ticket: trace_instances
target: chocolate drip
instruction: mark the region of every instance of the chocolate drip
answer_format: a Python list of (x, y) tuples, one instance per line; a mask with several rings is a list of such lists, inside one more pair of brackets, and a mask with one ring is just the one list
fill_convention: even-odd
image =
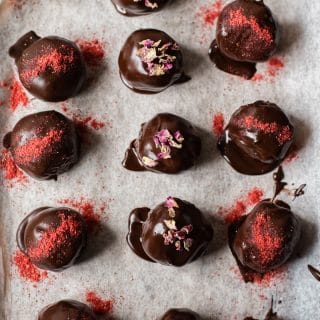
[(182, 266), (193, 261), (204, 254), (213, 236), (213, 231), (209, 222), (205, 219), (200, 211), (193, 205), (185, 201), (175, 198), (171, 198), (177, 205), (174, 209), (174, 219), (170, 214), (166, 202), (159, 205), (154, 209), (144, 208), (135, 209), (131, 213), (129, 219), (129, 231), (127, 236), (127, 240), (130, 247), (139, 257), (151, 261), (160, 263), (165, 265)]
[[(161, 172), (171, 174), (177, 173), (181, 171), (186, 170), (194, 165), (201, 151), (201, 141), (195, 128), (186, 120), (175, 115), (167, 113), (162, 113), (157, 115), (149, 121), (141, 125), (141, 128), (138, 139), (132, 141), (126, 152), (122, 164), (126, 169), (136, 171), (142, 171), (146, 170), (156, 172)], [(155, 145), (154, 136), (162, 130), (168, 130), (170, 134), (174, 135), (174, 133), (179, 132), (183, 138), (180, 148), (171, 147), (170, 156), (171, 157), (158, 159), (158, 156), (161, 151), (160, 147)], [(148, 163), (145, 161), (146, 157), (152, 163)]]
[(209, 51), (209, 56), (211, 60), (215, 65), (219, 69), (230, 74), (235, 75), (242, 77), (246, 79), (251, 79), (257, 71), (255, 63), (248, 62), (244, 62), (233, 60), (224, 55), (219, 48), (217, 44), (216, 40), (214, 40), (211, 45)]
[(72, 300), (63, 300), (48, 306), (43, 309), (38, 316), (38, 320), (94, 320), (98, 320), (98, 318), (90, 308), (86, 305), (80, 302)]
[(320, 270), (317, 269), (310, 265), (308, 265), (308, 268), (309, 270), (316, 280), (320, 281)]

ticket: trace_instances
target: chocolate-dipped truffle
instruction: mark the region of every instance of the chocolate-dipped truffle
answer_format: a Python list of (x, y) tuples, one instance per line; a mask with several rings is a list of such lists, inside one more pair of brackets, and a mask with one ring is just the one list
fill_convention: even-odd
[(191, 262), (206, 253), (208, 245), (213, 236), (213, 231), (211, 225), (204, 217), (200, 210), (192, 204), (177, 198), (168, 197), (166, 201), (162, 203), (152, 210), (148, 208), (137, 208), (132, 211), (129, 218), (129, 229), (127, 237), (127, 241), (131, 249), (140, 257), (146, 260), (166, 265), (181, 266)]
[(183, 73), (183, 59), (181, 50), (178, 44), (168, 35), (161, 31), (153, 29), (141, 29), (132, 33), (126, 41), (120, 52), (118, 62), (121, 79), (126, 86), (135, 91), (141, 93), (157, 93), (163, 91), (174, 83), (186, 81), (190, 79)]
[(30, 31), (19, 39), (9, 50), (9, 55), (14, 58), (17, 66), (20, 80), (24, 87), (34, 96), (42, 100), (56, 102), (65, 100), (77, 94), (81, 88), (86, 78), (86, 68), (83, 57), (79, 49), (75, 43), (60, 37), (52, 36), (41, 38), (32, 31)]
[(98, 318), (90, 308), (86, 305), (80, 302), (72, 300), (62, 300), (44, 308), (40, 313), (37, 320), (98, 320)]
[(191, 310), (187, 309), (170, 309), (162, 316), (161, 320), (201, 320), (200, 316), (196, 313)]
[(12, 131), (5, 136), (3, 143), (5, 148), (9, 149), (16, 165), (32, 177), (42, 180), (51, 179), (56, 179), (58, 175), (67, 171), (78, 161), (80, 145), (79, 140), (74, 123), (63, 115), (55, 111), (46, 111), (29, 115), (21, 119), (15, 126)]
[(86, 244), (87, 234), (87, 226), (81, 214), (68, 208), (61, 208), (43, 207), (35, 210), (28, 215), (21, 223), (17, 231), (17, 243), (19, 248), (31, 261), (35, 265), (39, 268), (52, 271), (59, 271), (68, 268), (76, 261)]
[(287, 183), (282, 182), (284, 176), (281, 166), (278, 171), (273, 177), (276, 181), (275, 194), (273, 198), (263, 200), (257, 204), (249, 214), (232, 223), (229, 227), (228, 233), (229, 235), (229, 246), (238, 264), (245, 281), (251, 281), (251, 275), (254, 273), (263, 274), (279, 267), (285, 263), (290, 257), (294, 251), (300, 238), (301, 230), (301, 222), (291, 210), (290, 206), (284, 202), (276, 199), (277, 195), (282, 191), (287, 191), (295, 197), (302, 195), (304, 193), (303, 189), (305, 184), (294, 190), (290, 190), (286, 189)]
[(136, 171), (143, 171), (145, 170), (173, 174), (189, 168), (194, 165), (197, 158), (200, 154), (201, 148), (201, 141), (196, 129), (186, 120), (173, 114), (166, 113), (162, 113), (157, 115), (149, 121), (141, 125), (139, 137), (132, 142), (127, 150), (123, 161), (123, 165), (126, 169)]
[(230, 121), (218, 141), (218, 148), (222, 155), (235, 170), (241, 173), (251, 175), (257, 175), (269, 172), (276, 168), (284, 159), (293, 141), (294, 133), (294, 128), (285, 114), (277, 105), (268, 102), (259, 101), (240, 107), (231, 117)]
[(216, 38), (211, 45), (209, 53), (211, 60), (216, 64), (217, 68), (229, 73), (249, 79), (256, 73), (255, 63), (265, 61), (274, 54), (279, 42), (279, 29), (275, 20), (269, 8), (262, 1), (250, 0), (237, 0), (224, 7), (218, 19), (216, 34)]
[(124, 15), (131, 16), (133, 16), (146, 15), (160, 10), (167, 4), (168, 0), (111, 0), (118, 12)]

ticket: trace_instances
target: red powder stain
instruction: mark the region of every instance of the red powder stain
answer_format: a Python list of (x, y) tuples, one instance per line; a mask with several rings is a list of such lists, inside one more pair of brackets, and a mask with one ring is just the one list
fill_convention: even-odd
[(26, 62), (30, 65), (30, 69), (20, 74), (22, 80), (27, 82), (36, 77), (42, 72), (50, 68), (51, 72), (54, 73), (65, 72), (73, 65), (75, 58), (75, 49), (70, 49), (64, 46), (60, 47), (65, 51), (62, 53), (56, 49), (51, 49), (53, 50), (42, 54), (38, 57), (32, 60)]
[(247, 213), (248, 208), (256, 204), (261, 201), (264, 194), (264, 192), (260, 189), (256, 187), (252, 189), (244, 196), (235, 201), (235, 203), (229, 208), (219, 208), (218, 213), (220, 215), (224, 218), (225, 222), (229, 224), (236, 221), (237, 220), (242, 216)]
[(105, 213), (105, 212), (108, 207), (108, 203), (104, 202), (99, 206), (98, 206), (91, 200), (86, 199), (82, 196), (79, 200), (71, 199), (63, 199), (59, 201), (58, 202), (62, 204), (69, 205), (79, 211), (82, 215), (86, 222), (88, 227), (88, 231), (94, 233), (100, 230), (101, 228), (101, 222), (102, 224), (101, 218)]
[(55, 144), (61, 140), (63, 134), (62, 130), (56, 130), (52, 129), (43, 137), (30, 139), (27, 144), (17, 147), (15, 153), (15, 158), (16, 162), (20, 165), (29, 163), (34, 161), (39, 158), (47, 151), (52, 148)]
[(15, 183), (20, 183), (25, 184), (28, 180), (28, 179), (24, 174), (16, 165), (9, 151), (7, 150), (2, 150), (0, 157), (0, 168), (3, 174), (3, 178), (9, 182), (8, 185), (9, 187), (13, 187)]
[(245, 277), (247, 283), (248, 282), (253, 283), (257, 285), (265, 288), (269, 288), (273, 286), (275, 286), (281, 281), (285, 280), (287, 276), (287, 268), (286, 266), (282, 266), (274, 270), (270, 271), (263, 274), (261, 274), (254, 272), (249, 272), (242, 275), (241, 274), (239, 269), (233, 266), (230, 270), (238, 276), (242, 281)]
[(220, 137), (222, 135), (224, 127), (224, 118), (223, 114), (219, 112), (220, 113), (215, 114), (213, 117), (212, 129), (214, 134), (216, 137)]
[(266, 70), (262, 73), (256, 73), (252, 79), (251, 77), (251, 81), (256, 81), (270, 80), (278, 75), (279, 73), (285, 66), (283, 59), (279, 57), (273, 57), (268, 60)]
[(199, 16), (201, 18), (203, 25), (208, 26), (212, 26), (220, 14), (222, 9), (222, 7), (223, 5), (221, 0), (217, 0), (217, 1), (201, 7), (197, 14), (197, 16)]
[(86, 294), (86, 300), (94, 311), (94, 312), (98, 313), (103, 314), (111, 313), (113, 310), (114, 299), (113, 298), (111, 299), (105, 300), (98, 296), (96, 293), (91, 291), (87, 291)]
[(292, 162), (293, 162), (299, 158), (298, 152), (296, 148), (297, 147), (292, 147), (289, 151), (286, 157), (283, 162), (284, 164), (288, 164)]
[(20, 277), (23, 278), (28, 281), (33, 282), (39, 282), (46, 278), (47, 278), (48, 274), (46, 271), (43, 271), (39, 269), (34, 265), (32, 263), (29, 258), (20, 251), (16, 251), (13, 256), (12, 260), (14, 265), (17, 267)]
[(80, 49), (83, 55), (85, 61), (88, 66), (95, 67), (99, 66), (102, 64), (105, 57), (105, 50), (104, 45), (100, 40), (96, 39), (89, 40), (78, 39), (76, 42)]
[(61, 256), (63, 256), (67, 253), (61, 248), (66, 244), (69, 244), (71, 239), (78, 236), (80, 232), (81, 228), (80, 222), (76, 220), (73, 216), (65, 216), (62, 212), (59, 216), (60, 220), (60, 224), (55, 229), (43, 232), (41, 238), (35, 247), (28, 249), (28, 256), (34, 259), (37, 259), (43, 257), (50, 257), (53, 251), (59, 250)]
[(22, 86), (19, 81), (15, 80), (14, 80), (10, 86), (10, 92), (11, 90), (10, 98), (9, 103), (10, 101), (10, 109), (13, 113), (17, 108), (20, 105), (25, 107), (28, 105), (29, 101), (29, 100)]
[(248, 130), (255, 129), (261, 131), (266, 134), (272, 134), (276, 136), (276, 138), (281, 145), (288, 141), (292, 140), (293, 134), (293, 133), (289, 126), (281, 126), (276, 123), (277, 122), (266, 123), (268, 122), (263, 122), (253, 116), (246, 116), (238, 121), (238, 125), (243, 128), (250, 129)]
[(9, 4), (9, 6), (15, 9), (21, 9), (27, 2), (27, 0), (10, 0), (8, 4)]

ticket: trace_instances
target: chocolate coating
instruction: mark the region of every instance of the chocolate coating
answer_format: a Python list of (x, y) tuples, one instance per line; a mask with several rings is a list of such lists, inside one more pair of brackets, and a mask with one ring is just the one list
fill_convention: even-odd
[(6, 135), (3, 142), (5, 148), (9, 149), (12, 155), (16, 165), (32, 177), (42, 180), (51, 179), (56, 179), (58, 175), (67, 171), (79, 160), (80, 144), (74, 123), (63, 115), (55, 111), (46, 111), (29, 115), (18, 121), (13, 130)]
[[(201, 141), (196, 129), (186, 120), (173, 114), (165, 113), (157, 114), (157, 115), (149, 121), (141, 125), (139, 137), (132, 142), (127, 150), (123, 161), (123, 165), (126, 169), (136, 171), (142, 171), (146, 170), (156, 172), (160, 172), (172, 174), (185, 170), (193, 166), (201, 151)], [(159, 158), (159, 154), (161, 153), (161, 145), (156, 145), (155, 140), (155, 135), (159, 134), (163, 130), (168, 130), (172, 136), (177, 132), (180, 132), (183, 140), (180, 147), (170, 146), (170, 158)], [(147, 159), (153, 160), (149, 164)], [(174, 141), (178, 142), (173, 136)]]
[(129, 16), (135, 16), (151, 14), (152, 13), (161, 10), (168, 2), (168, 0), (111, 0), (115, 7), (118, 12), (124, 15)]
[(276, 168), (284, 159), (293, 141), (294, 135), (294, 128), (285, 114), (277, 105), (268, 102), (259, 101), (240, 107), (232, 116), (229, 123), (218, 141), (218, 148), (225, 159), (235, 170), (241, 173), (251, 175), (257, 175), (269, 172)]
[(237, 261), (240, 267), (247, 268), (256, 272), (262, 274), (277, 268), (284, 264), (292, 254), (300, 238), (301, 228), (300, 222), (296, 216), (292, 213), (290, 207), (285, 203), (281, 201), (277, 201), (273, 202), (269, 200), (263, 200), (255, 206), (249, 214), (233, 224), (229, 225), (229, 243), (231, 250)]
[(308, 265), (308, 269), (313, 276), (316, 280), (320, 281), (320, 270), (319, 270), (314, 267), (310, 265)]
[[(124, 84), (129, 88), (139, 93), (157, 93), (163, 91), (174, 83), (187, 81), (189, 78), (183, 74), (183, 59), (181, 51), (175, 40), (165, 33), (161, 31), (153, 29), (142, 29), (134, 32), (129, 36), (120, 52), (118, 62), (119, 66), (120, 76)], [(142, 51), (144, 46), (142, 43), (145, 40), (151, 40), (154, 46), (148, 45), (149, 55)], [(168, 45), (166, 49), (161, 50), (162, 47)], [(160, 59), (160, 54), (166, 55)], [(150, 54), (150, 49), (153, 52)]]
[(209, 53), (211, 60), (215, 63), (216, 67), (226, 72), (249, 79), (253, 76), (256, 70), (255, 63), (268, 60), (275, 52), (279, 43), (280, 33), (277, 23), (270, 10), (263, 1), (249, 0), (237, 0), (224, 7), (218, 19), (216, 34), (216, 39), (211, 45)]
[(58, 302), (48, 306), (43, 309), (38, 316), (38, 320), (98, 320), (98, 318), (90, 308), (86, 305), (80, 302), (72, 300), (62, 300)]
[[(168, 198), (167, 201), (162, 203), (152, 210), (148, 208), (137, 208), (132, 211), (129, 218), (129, 230), (127, 236), (127, 241), (130, 247), (137, 255), (146, 260), (166, 265), (182, 266), (193, 261), (204, 254), (207, 250), (208, 245), (213, 236), (213, 231), (209, 222), (205, 219), (200, 210), (192, 204), (177, 198)], [(176, 204), (174, 208), (174, 218), (168, 207), (168, 199)]]
[(74, 263), (81, 253), (86, 244), (87, 234), (87, 227), (85, 222), (81, 215), (77, 212), (68, 208), (61, 208), (43, 207), (35, 210), (28, 215), (21, 223), (17, 231), (17, 243), (19, 248), (24, 254), (30, 258), (31, 262), (39, 268), (52, 271), (60, 271), (69, 267)]
[(20, 80), (23, 85), (31, 94), (40, 99), (53, 102), (63, 101), (77, 94), (83, 85), (86, 78), (86, 68), (82, 54), (76, 44), (63, 38), (55, 36), (51, 36), (42, 38), (37, 36), (32, 30), (19, 39), (9, 50), (9, 55), (14, 58), (17, 66)]
[(161, 319), (162, 320), (201, 320), (200, 316), (196, 313), (191, 310), (187, 309), (170, 309), (165, 313)]

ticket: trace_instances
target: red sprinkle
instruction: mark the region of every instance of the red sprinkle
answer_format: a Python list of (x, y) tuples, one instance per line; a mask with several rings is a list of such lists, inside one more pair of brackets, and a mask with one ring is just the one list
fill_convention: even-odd
[(101, 65), (105, 57), (105, 52), (104, 45), (101, 41), (97, 39), (87, 40), (78, 39), (76, 42), (82, 52), (85, 61), (88, 66), (96, 67), (97, 66)]
[(71, 67), (75, 59), (75, 54), (74, 49), (63, 45), (58, 49), (53, 49), (50, 51), (44, 53), (35, 59), (27, 62), (29, 66), (29, 70), (28, 70), (20, 74), (21, 79), (27, 82), (31, 79), (37, 77), (40, 73), (48, 70), (52, 73), (56, 73), (65, 72)]
[(73, 119), (74, 121), (79, 127), (83, 129), (88, 128), (86, 129), (91, 128), (97, 130), (98, 130), (106, 126), (106, 125), (104, 122), (96, 120), (91, 116), (82, 117), (78, 115), (73, 115)]
[(253, 16), (249, 18), (244, 15), (243, 9), (236, 9), (238, 10), (230, 11), (229, 15), (229, 19), (228, 21), (231, 27), (236, 27), (249, 26), (252, 31), (256, 37), (260, 40), (261, 40), (268, 46), (272, 44), (273, 43), (273, 39), (272, 35), (267, 28), (264, 28), (259, 25), (257, 21)]
[(14, 254), (13, 258), (13, 262), (14, 264), (17, 268), (20, 276), (25, 279), (32, 282), (39, 282), (44, 279), (47, 278), (48, 274), (46, 271), (43, 271), (39, 269), (34, 265), (32, 263), (28, 257), (20, 251), (16, 251)]
[[(29, 180), (27, 178), (24, 174), (16, 165), (9, 151), (7, 150), (2, 150), (0, 158), (0, 169), (2, 170), (3, 174), (3, 178), (12, 182), (12, 181), (20, 183), (25, 183)], [(13, 183), (8, 186), (13, 187)]]
[(57, 130), (51, 129), (45, 136), (31, 139), (24, 145), (19, 146), (15, 151), (15, 159), (18, 164), (26, 164), (34, 161), (38, 159), (45, 153), (52, 149), (55, 143), (60, 142), (63, 132), (62, 130)]
[(220, 215), (224, 217), (225, 222), (229, 224), (237, 220), (242, 216), (247, 213), (247, 208), (256, 204), (261, 201), (264, 193), (261, 189), (255, 187), (249, 191), (244, 197), (242, 197), (235, 201), (234, 205), (229, 208), (219, 208), (218, 213)]
[(222, 135), (224, 127), (224, 118), (223, 114), (219, 112), (220, 113), (215, 114), (213, 118), (213, 132), (216, 137), (220, 137)]
[(252, 242), (257, 249), (259, 253), (260, 260), (262, 265), (266, 265), (271, 262), (276, 258), (280, 251), (283, 246), (284, 239), (273, 232), (272, 231), (274, 227), (270, 218), (267, 214), (263, 212), (259, 212), (256, 217), (254, 225), (252, 227)]
[(62, 249), (63, 245), (70, 243), (70, 239), (78, 236), (80, 231), (81, 226), (80, 222), (75, 220), (74, 216), (67, 216), (63, 213), (59, 214), (60, 221), (60, 225), (54, 229), (44, 232), (41, 237), (36, 246), (28, 250), (28, 254), (31, 258), (36, 259), (43, 257), (49, 257), (53, 251), (60, 249), (60, 256), (65, 254)]
[(256, 118), (252, 116), (248, 116), (243, 118), (238, 121), (238, 125), (243, 128), (250, 130), (255, 129), (255, 130), (259, 130), (266, 134), (271, 134), (276, 135), (276, 139), (277, 139), (280, 145), (281, 145), (288, 141), (292, 140), (293, 134), (293, 133), (289, 126), (280, 126), (275, 122), (269, 123), (265, 123)]
[(204, 25), (208, 26), (212, 26), (220, 14), (222, 9), (222, 1), (220, 0), (218, 0), (206, 6), (202, 6), (199, 11), (198, 14), (202, 19)]
[(101, 217), (105, 212), (106, 208), (108, 207), (107, 203), (103, 203), (99, 208), (96, 208), (94, 203), (90, 200), (84, 199), (86, 198), (81, 197), (80, 200), (68, 199), (63, 199), (58, 202), (60, 203), (68, 205), (69, 205), (78, 210), (82, 215), (86, 222), (88, 226), (88, 231), (91, 232), (95, 232), (99, 230), (101, 226)]
[(267, 72), (269, 76), (274, 77), (278, 74), (279, 70), (283, 69), (284, 67), (284, 63), (282, 59), (276, 57), (272, 57), (272, 58), (268, 60), (268, 67)]
[(11, 111), (15, 111), (16, 110), (18, 106), (22, 105), (22, 106), (26, 107), (29, 102), (29, 100), (21, 85), (19, 81), (15, 80), (14, 80), (11, 85), (10, 88), (11, 92), (10, 97), (10, 109)]
[(91, 291), (87, 291), (89, 292), (86, 292), (86, 300), (90, 305), (95, 312), (104, 314), (111, 313), (113, 310), (114, 299), (104, 300), (101, 298), (95, 293)]

